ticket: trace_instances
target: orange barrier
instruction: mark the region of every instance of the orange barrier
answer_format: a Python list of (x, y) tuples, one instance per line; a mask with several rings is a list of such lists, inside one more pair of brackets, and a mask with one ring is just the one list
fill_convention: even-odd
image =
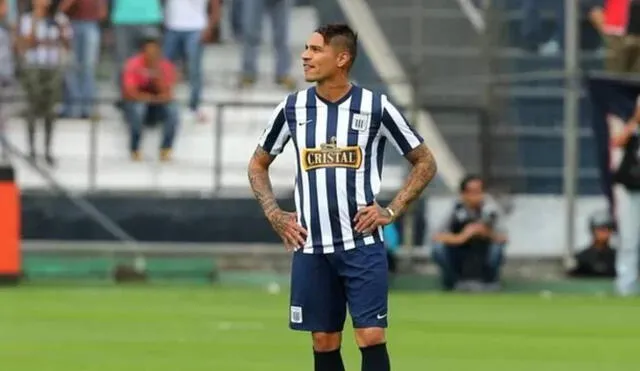
[(9, 166), (4, 165), (0, 165), (0, 283), (17, 283), (22, 275), (22, 265), (20, 249), (20, 242), (21, 238), (20, 225), (21, 214), (20, 209), (20, 193), (16, 183), (13, 169)]

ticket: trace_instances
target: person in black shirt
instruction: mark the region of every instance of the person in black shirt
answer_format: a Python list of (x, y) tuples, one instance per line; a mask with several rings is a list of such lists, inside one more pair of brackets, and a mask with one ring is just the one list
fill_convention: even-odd
[(503, 250), (508, 238), (505, 229), (501, 224), (497, 207), (485, 201), (484, 185), (481, 178), (473, 174), (464, 178), (460, 185), (460, 198), (455, 202), (452, 212), (434, 237), (433, 258), (440, 268), (443, 289), (447, 291), (463, 288), (463, 283), (474, 283), (470, 287), (495, 290), (499, 288), (499, 272), (503, 257)]
[(608, 212), (600, 212), (591, 216), (589, 222), (589, 229), (592, 236), (592, 242), (583, 250), (575, 255), (576, 265), (569, 273), (570, 276), (577, 277), (607, 277), (614, 278), (616, 274), (615, 262), (616, 258), (616, 251), (611, 247), (610, 242), (614, 227), (614, 222)]

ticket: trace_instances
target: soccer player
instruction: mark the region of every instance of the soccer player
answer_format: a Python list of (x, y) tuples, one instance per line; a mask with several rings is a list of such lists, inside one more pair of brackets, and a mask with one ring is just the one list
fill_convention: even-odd
[[(302, 56), (305, 80), (316, 83), (314, 87), (290, 95), (277, 106), (250, 161), (248, 173), (251, 186), (270, 223), (282, 239), (287, 249), (293, 253), (290, 306), (290, 325), (291, 329), (312, 332), (315, 371), (344, 371), (341, 353), (341, 336), (348, 306), (353, 322), (357, 344), (362, 352), (362, 371), (387, 371), (391, 368), (384, 335), (387, 324), (388, 269), (385, 247), (382, 240), (382, 227), (394, 221), (421, 193), (436, 173), (435, 160), (421, 138), (409, 125), (397, 108), (384, 96), (349, 83), (349, 71), (355, 60), (357, 51), (357, 37), (348, 25), (336, 24), (319, 27), (309, 38)], [(269, 166), (290, 140), (294, 145), (297, 161), (295, 189), (296, 212), (288, 212), (279, 208), (270, 183)], [(380, 188), (384, 149), (387, 140), (409, 160), (412, 169), (404, 185), (390, 204), (382, 207), (375, 200)]]

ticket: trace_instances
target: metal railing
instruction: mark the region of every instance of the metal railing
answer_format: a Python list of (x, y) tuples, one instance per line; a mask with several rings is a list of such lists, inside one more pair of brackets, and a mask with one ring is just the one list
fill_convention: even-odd
[[(227, 114), (234, 111), (240, 114), (246, 114), (242, 109), (248, 110), (261, 109), (273, 109), (278, 102), (244, 102), (236, 100), (228, 100), (224, 101), (204, 101), (202, 106), (214, 111), (214, 115), (204, 124), (210, 126), (209, 130), (212, 146), (207, 162), (211, 162), (212, 166), (206, 165), (200, 166), (196, 163), (190, 163), (188, 167), (196, 167), (198, 171), (208, 171), (211, 175), (211, 188), (205, 191), (214, 196), (220, 194), (224, 189), (223, 179), (225, 168), (229, 168), (229, 159), (237, 155), (224, 150), (224, 141), (228, 138), (229, 128), (233, 123), (224, 119)], [(102, 97), (94, 102), (94, 114), (85, 121), (89, 131), (86, 138), (88, 142), (86, 157), (86, 170), (76, 167), (86, 178), (87, 187), (81, 191), (95, 192), (101, 189), (98, 181), (101, 171), (100, 166), (101, 158), (99, 138), (103, 129), (107, 128), (107, 124), (117, 122), (126, 125), (125, 119), (119, 111), (117, 117), (110, 113), (105, 115), (100, 109), (114, 104), (117, 100)], [(259, 134), (267, 123), (268, 115), (255, 124), (255, 133), (252, 126), (244, 125), (252, 132), (247, 134), (247, 138), (251, 137), (257, 141)], [(17, 94), (10, 96), (5, 96), (2, 102), (3, 106), (21, 104), (25, 98)], [(122, 152), (126, 151), (129, 134), (125, 127), (122, 134), (116, 134), (123, 137)], [(1, 145), (0, 152), (6, 158), (15, 157), (16, 154), (6, 150), (7, 145)], [(10, 141), (6, 135), (6, 126), (0, 124), (0, 134), (10, 146)], [(13, 144), (13, 150), (20, 151), (20, 146)], [(152, 185), (148, 188), (163, 191), (166, 191)], [(117, 159), (113, 163), (128, 161), (128, 159)], [(57, 140), (61, 141), (65, 139), (56, 133)], [(179, 140), (181, 134), (179, 130), (176, 134), (176, 140)], [(7, 120), (23, 120), (15, 116)], [(283, 175), (276, 170), (275, 175)], [(206, 152), (200, 149), (201, 154)], [(184, 103), (179, 101), (180, 106)]]
[[(180, 189), (169, 189), (153, 183), (144, 188), (143, 192), (180, 193), (189, 193), (193, 191), (213, 197), (221, 196), (226, 192), (237, 194), (243, 192), (248, 194), (249, 190), (224, 184), (224, 177), (235, 171), (245, 171), (250, 153), (235, 165), (233, 159), (238, 156), (238, 152), (231, 152), (225, 143), (233, 134), (233, 129), (238, 127), (229, 116), (242, 118), (244, 122), (239, 130), (248, 130), (242, 137), (256, 142), (267, 122), (271, 110), (276, 106), (278, 102), (227, 100), (205, 100), (201, 105), (214, 112), (205, 125), (209, 126), (206, 130), (210, 137), (211, 149), (198, 149), (207, 165), (195, 161), (188, 163), (178, 157), (175, 159), (184, 166), (183, 171), (187, 175), (191, 172), (208, 172), (210, 181), (206, 186)], [(95, 113), (84, 123), (88, 129), (86, 138), (87, 144), (86, 157), (81, 158), (83, 166), (67, 166), (66, 170), (73, 170), (75, 179), (83, 177), (81, 192), (111, 191), (110, 187), (102, 187), (99, 180), (104, 171), (100, 165), (110, 160), (110, 156), (100, 152), (100, 137), (105, 130), (123, 130), (116, 136), (122, 139), (121, 152), (126, 153), (129, 136), (122, 112), (106, 109), (117, 101), (104, 96), (93, 102)], [(491, 129), (488, 113), (482, 105), (470, 105), (435, 103), (422, 106), (436, 116), (440, 115), (459, 116), (473, 124), (473, 133), (468, 131), (444, 130), (444, 135), (473, 142), (474, 152), (472, 156), (478, 160), (478, 166), (472, 170), (481, 174), (488, 179), (492, 179), (496, 169), (492, 168), (492, 137), (497, 134)], [(291, 192), (292, 186), (289, 181), (294, 169), (276, 168), (271, 169), (273, 177), (283, 179), (281, 188), (274, 182), (275, 192)], [(21, 103), (25, 97), (14, 95), (5, 99), (4, 103)], [(126, 157), (113, 158), (113, 165), (127, 164), (131, 161)], [(393, 166), (405, 167), (409, 165), (403, 161), (388, 157)], [(158, 175), (160, 167), (150, 162), (146, 168)], [(179, 141), (182, 134), (194, 136), (193, 132), (188, 133), (178, 130), (175, 141)], [(59, 132), (54, 134), (56, 141), (65, 141), (63, 134)], [(400, 108), (410, 120), (410, 108)], [(122, 124), (121, 128), (113, 129), (108, 126), (114, 123)], [(68, 161), (68, 156), (64, 156), (60, 162)], [(14, 143), (14, 150), (19, 150), (19, 146)], [(176, 102), (182, 106), (185, 102), (180, 100)], [(131, 187), (130, 192), (135, 192), (135, 188)], [(15, 116), (12, 120), (22, 120)], [(0, 129), (0, 135), (6, 136)], [(247, 145), (243, 150), (250, 150)], [(264, 112), (253, 112), (261, 109)], [(83, 145), (77, 142), (72, 145)], [(209, 156), (204, 157), (208, 150)], [(283, 175), (287, 181), (285, 185)]]

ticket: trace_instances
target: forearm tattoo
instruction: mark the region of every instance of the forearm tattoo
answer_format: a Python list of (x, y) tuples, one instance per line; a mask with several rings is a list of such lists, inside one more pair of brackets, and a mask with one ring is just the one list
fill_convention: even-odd
[(257, 164), (264, 164), (268, 165), (273, 160), (273, 156), (272, 156), (260, 147), (258, 147), (255, 151), (251, 160), (251, 165), (249, 166), (248, 175), (250, 184), (255, 197), (262, 208), (266, 216), (268, 217), (279, 208), (274, 194), (270, 180), (267, 166), (260, 166)]
[(437, 165), (432, 153), (425, 145), (421, 145), (410, 152), (406, 157), (413, 166), (403, 187), (398, 193), (389, 206), (397, 215), (404, 213), (411, 203), (419, 197), (422, 192), (434, 177), (437, 171)]
[(274, 213), (272, 217), (269, 220), (271, 224), (273, 229), (279, 234), (282, 236), (282, 233), (286, 230), (289, 220), (288, 215), (285, 213)]

